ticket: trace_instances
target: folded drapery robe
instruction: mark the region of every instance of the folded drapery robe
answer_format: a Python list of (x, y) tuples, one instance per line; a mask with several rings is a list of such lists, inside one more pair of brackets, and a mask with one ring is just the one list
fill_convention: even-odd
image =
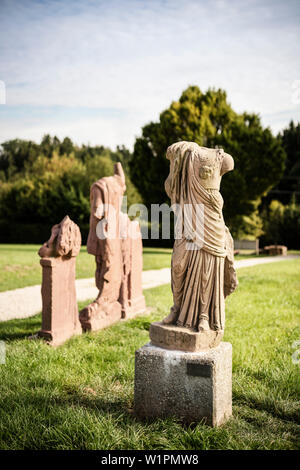
[[(172, 311), (177, 314), (177, 324), (198, 329), (200, 319), (205, 319), (209, 321), (210, 328), (216, 330), (224, 330), (225, 314), (225, 308), (224, 297), (234, 291), (238, 283), (234, 266), (233, 241), (229, 231), (225, 225), (222, 212), (223, 204), (223, 199), (218, 189), (203, 187), (203, 180), (210, 177), (215, 180), (217, 174), (220, 181), (222, 162), (224, 154), (218, 150), (203, 149), (194, 143), (188, 142), (181, 142), (168, 148), (167, 156), (170, 160), (170, 173), (165, 184), (165, 188), (173, 206), (180, 215), (181, 226), (180, 231), (182, 237), (175, 240), (172, 259), (172, 288), (174, 300)], [(209, 158), (204, 151), (211, 152)]]

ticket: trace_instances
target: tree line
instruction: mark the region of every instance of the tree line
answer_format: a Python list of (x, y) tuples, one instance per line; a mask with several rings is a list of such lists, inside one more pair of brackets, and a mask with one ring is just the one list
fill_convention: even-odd
[(125, 147), (119, 147), (114, 151), (103, 146), (76, 146), (68, 137), (61, 141), (56, 137), (45, 135), (40, 144), (34, 142), (17, 139), (8, 141), (3, 143), (0, 155), (0, 242), (9, 242), (40, 243), (48, 236), (51, 226), (60, 221), (66, 214), (80, 226), (84, 241), (87, 237), (90, 211), (89, 193), (91, 184), (99, 178), (113, 174), (114, 163), (121, 161), (126, 175), (128, 205), (137, 202), (142, 202), (138, 191), (131, 182), (128, 167), (131, 154)]
[[(75, 145), (68, 136), (62, 140), (46, 135), (40, 143), (17, 139), (2, 143), (0, 151), (0, 242), (42, 242), (52, 226), (67, 214), (80, 226), (85, 240), (89, 221), (89, 189), (91, 184), (100, 177), (112, 174), (114, 162), (121, 161), (126, 175), (128, 204), (143, 202), (148, 207), (153, 203), (169, 203), (163, 184), (169, 169), (165, 154), (168, 145), (181, 140), (193, 141), (202, 146), (214, 148), (221, 147), (235, 159), (235, 169), (222, 179), (221, 190), (224, 200), (224, 216), (227, 224), (236, 238), (262, 237), (264, 243), (285, 243), (291, 248), (297, 248), (300, 240), (300, 212), (299, 205), (300, 183), (300, 124), (291, 123), (287, 129), (275, 136), (269, 128), (264, 128), (258, 115), (251, 113), (238, 113), (232, 109), (224, 90), (209, 89), (205, 94), (196, 86), (189, 86), (182, 94), (178, 101), (174, 101), (168, 108), (162, 111), (157, 122), (152, 122), (143, 127), (141, 134), (136, 140), (132, 153), (122, 145), (114, 151), (104, 146)], [(287, 225), (292, 229), (288, 235), (286, 229)]]

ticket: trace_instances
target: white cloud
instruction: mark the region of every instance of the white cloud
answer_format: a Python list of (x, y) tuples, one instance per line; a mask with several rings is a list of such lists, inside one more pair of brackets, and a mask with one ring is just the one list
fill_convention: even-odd
[[(76, 109), (75, 116), (69, 111), (67, 119), (64, 114), (64, 108), (61, 108), (55, 117), (55, 111), (43, 113), (41, 110), (35, 110), (35, 117), (23, 116), (16, 120), (13, 116), (1, 123), (0, 134), (0, 142), (7, 140), (16, 138), (27, 139), (39, 142), (42, 136), (46, 134), (55, 135), (61, 139), (67, 136), (71, 136), (74, 143), (79, 144), (83, 143), (87, 144), (96, 145), (100, 144), (114, 148), (118, 145), (124, 144), (132, 149), (135, 138), (140, 129), (140, 116), (128, 113), (124, 119), (123, 113), (105, 116), (98, 115), (90, 117), (86, 109), (83, 116), (80, 116), (80, 109)], [(134, 133), (135, 128), (138, 132)]]
[[(292, 118), (299, 117), (299, 105), (292, 103), (292, 82), (300, 78), (300, 64), (297, 46), (299, 42), (299, 3), (295, 1), (233, 1), (156, 0), (144, 1), (56, 1), (43, 2), (27, 1), (3, 1), (0, 6), (2, 15), (0, 79), (5, 81), (7, 89), (7, 106), (51, 106), (123, 109), (121, 118), (88, 116), (75, 123), (67, 112), (66, 121), (48, 122), (48, 132), (59, 134), (66, 131), (76, 141), (87, 138), (92, 142), (107, 144), (131, 144), (143, 125), (150, 120), (157, 119), (159, 113), (190, 84), (197, 84), (204, 90), (211, 86), (224, 88), (233, 107), (238, 111), (248, 110), (260, 113), (266, 125), (278, 126), (278, 113), (285, 112), (283, 126)], [(1, 126), (1, 136), (38, 135), (41, 130), (39, 119), (29, 124), (19, 118), (13, 129)], [(99, 142), (97, 130), (100, 123), (107, 129)], [(0, 110), (0, 122), (5, 113), (3, 106)]]

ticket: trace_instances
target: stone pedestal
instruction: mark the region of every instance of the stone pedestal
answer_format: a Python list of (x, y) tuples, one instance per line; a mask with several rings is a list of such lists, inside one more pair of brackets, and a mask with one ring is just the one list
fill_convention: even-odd
[(50, 345), (55, 346), (60, 345), (73, 335), (82, 333), (82, 329), (79, 320), (77, 303), (76, 299), (75, 276), (75, 270), (76, 258), (59, 257), (57, 258), (42, 258), (40, 262), (43, 268), (42, 289), (41, 287), (42, 297), (42, 327), (37, 336), (44, 338)]
[(166, 325), (161, 322), (155, 322), (150, 325), (149, 335), (153, 345), (164, 348), (174, 350), (178, 350), (188, 352), (195, 352), (217, 347), (221, 342), (224, 332), (223, 330), (210, 330), (198, 332), (185, 327), (181, 327), (173, 325)]
[(144, 296), (143, 295), (141, 296), (128, 301), (128, 305), (123, 308), (122, 309), (122, 318), (128, 320), (126, 319), (131, 319), (136, 317), (146, 311), (146, 305)]
[(232, 413), (232, 348), (230, 343), (223, 342), (215, 348), (206, 351), (196, 352), (187, 352), (163, 349), (149, 343), (136, 351), (135, 364), (135, 382), (134, 405), (135, 414), (141, 418), (155, 418), (176, 417), (187, 423), (202, 421), (211, 426), (218, 426), (226, 422)]

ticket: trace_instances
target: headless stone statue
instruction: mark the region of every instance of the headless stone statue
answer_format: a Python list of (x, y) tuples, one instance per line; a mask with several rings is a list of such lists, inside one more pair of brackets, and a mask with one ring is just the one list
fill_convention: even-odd
[(166, 192), (171, 199), (177, 218), (171, 268), (171, 279), (174, 302), (169, 315), (161, 322), (152, 323), (149, 331), (151, 341), (135, 352), (135, 378), (134, 413), (141, 418), (157, 418), (176, 417), (188, 423), (200, 421), (212, 426), (218, 426), (226, 422), (232, 414), (232, 348), (230, 343), (221, 342), (225, 324), (225, 297), (235, 290), (237, 281), (233, 263), (233, 243), (232, 238), (224, 222), (222, 212), (223, 200), (219, 191), (221, 176), (233, 169), (234, 163), (232, 157), (221, 150), (203, 148), (192, 142), (179, 142), (170, 146), (167, 151), (167, 157), (170, 161), (170, 173), (165, 183)]
[(196, 143), (183, 141), (171, 145), (167, 151), (167, 157), (170, 161), (170, 173), (165, 183), (165, 188), (172, 204), (176, 205), (181, 214), (182, 228), (181, 237), (175, 240), (172, 257), (171, 270), (173, 299), (174, 303), (168, 316), (160, 323), (151, 324), (150, 334), (151, 342), (161, 347), (194, 351), (216, 347), (222, 339), (225, 325), (225, 297), (235, 290), (237, 282), (233, 261), (233, 241), (229, 231), (225, 225), (222, 212), (223, 200), (219, 191), (221, 178), (227, 172), (233, 170), (234, 166), (233, 158), (222, 150), (200, 147)]
[(125, 178), (121, 164), (116, 163), (113, 176), (101, 178), (91, 186), (90, 195), (91, 212), (90, 219), (90, 229), (87, 244), (87, 252), (95, 256), (96, 264), (95, 280), (99, 293), (96, 300), (80, 311), (80, 320), (84, 330), (95, 330), (103, 328), (117, 321), (121, 318), (121, 305), (119, 301), (120, 290), (122, 278), (122, 256), (119, 232), (119, 216), (121, 205), (123, 195), (126, 189)]
[(96, 299), (80, 312), (80, 320), (84, 330), (98, 330), (110, 325), (123, 318), (131, 318), (145, 309), (145, 301), (142, 292), (142, 243), (139, 225), (136, 221), (131, 222), (127, 215), (121, 212), (122, 197), (126, 189), (125, 178), (121, 164), (116, 163), (113, 176), (101, 178), (91, 186), (90, 197), (91, 208), (90, 223), (90, 229), (87, 244), (87, 252), (95, 256), (96, 264), (95, 280), (99, 293)]

